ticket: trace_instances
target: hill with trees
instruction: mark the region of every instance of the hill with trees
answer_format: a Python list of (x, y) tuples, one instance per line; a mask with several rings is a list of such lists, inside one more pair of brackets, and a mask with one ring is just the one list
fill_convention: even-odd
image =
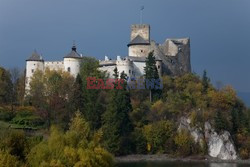
[[(156, 154), (163, 153), (175, 156), (210, 155), (209, 142), (207, 132), (208, 122), (214, 133), (219, 137), (227, 132), (239, 158), (244, 159), (250, 159), (250, 111), (237, 96), (235, 91), (230, 85), (217, 90), (211, 83), (205, 70), (202, 77), (195, 74), (189, 73), (179, 76), (159, 76), (155, 67), (154, 54), (150, 53), (147, 59), (144, 79), (161, 78), (162, 84), (162, 89), (127, 89), (126, 74), (115, 71), (114, 79), (123, 78), (122, 89), (87, 89), (87, 77), (94, 77), (105, 80), (109, 78), (108, 74), (98, 70), (99, 65), (97, 59), (84, 57), (79, 75), (75, 78), (64, 72), (47, 70), (44, 72), (36, 70), (31, 81), (29, 93), (25, 95), (24, 91), (25, 85), (25, 77), (19, 71), (0, 68), (0, 163), (9, 166), (113, 166), (113, 156), (118, 156), (130, 154)], [(200, 136), (198, 145), (193, 133), (198, 128)], [(184, 123), (187, 128), (180, 128)]]

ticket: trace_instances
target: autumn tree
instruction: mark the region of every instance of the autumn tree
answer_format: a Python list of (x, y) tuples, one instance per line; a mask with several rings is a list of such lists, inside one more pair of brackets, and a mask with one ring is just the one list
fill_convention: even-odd
[(76, 112), (75, 117), (72, 119), (69, 130), (64, 133), (56, 127), (52, 127), (50, 133), (48, 140), (43, 141), (32, 149), (28, 156), (28, 160), (29, 166), (35, 167), (38, 166), (75, 166), (98, 167), (100, 166), (107, 167), (113, 166), (113, 160), (112, 155), (100, 146), (100, 141), (102, 137), (102, 131), (97, 131), (94, 133), (91, 132), (89, 123), (84, 119), (80, 112)]
[(4, 68), (0, 67), (0, 104), (10, 104), (12, 101), (13, 89), (13, 85), (11, 81), (11, 78), (10, 73), (6, 70)]
[(30, 83), (30, 88), (28, 96), (29, 100), (32, 105), (36, 107), (40, 114), (42, 116), (46, 119), (48, 123), (48, 127), (51, 125), (52, 121), (57, 124), (61, 124), (63, 126), (67, 126), (67, 121), (68, 123), (70, 118), (69, 116), (70, 114), (68, 108), (69, 101), (68, 99), (73, 83), (74, 79), (69, 73), (60, 71), (52, 71), (46, 68), (45, 72), (39, 71), (40, 70), (35, 71)]

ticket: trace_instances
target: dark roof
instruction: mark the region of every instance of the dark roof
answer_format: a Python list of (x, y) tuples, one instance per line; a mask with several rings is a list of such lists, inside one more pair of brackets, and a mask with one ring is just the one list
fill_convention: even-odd
[(30, 57), (31, 58), (29, 58), (25, 61), (44, 61), (40, 55), (39, 55), (35, 50)]
[(77, 46), (73, 45), (72, 50), (69, 54), (68, 54), (63, 58), (82, 58), (78, 52), (77, 54), (76, 47)]
[(137, 45), (149, 45), (150, 44), (149, 41), (147, 41), (139, 35), (138, 35), (126, 46)]

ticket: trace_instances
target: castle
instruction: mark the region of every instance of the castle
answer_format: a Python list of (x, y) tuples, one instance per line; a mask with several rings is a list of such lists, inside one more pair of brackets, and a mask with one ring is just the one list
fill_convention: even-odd
[[(128, 46), (128, 56), (122, 57), (118, 55), (116, 60), (112, 60), (106, 56), (104, 60), (99, 60), (99, 70), (106, 71), (112, 78), (115, 67), (117, 67), (118, 72), (120, 73), (124, 71), (129, 77), (139, 77), (144, 75), (145, 62), (148, 55), (151, 51), (154, 51), (154, 55), (156, 59), (156, 64), (158, 71), (160, 75), (164, 74), (173, 75), (180, 75), (186, 73), (191, 72), (190, 53), (190, 38), (174, 39), (167, 39), (163, 44), (159, 44), (154, 41), (150, 39), (150, 25), (146, 24), (135, 24), (131, 26), (130, 41), (127, 46)], [(68, 72), (75, 77), (79, 72), (82, 59), (82, 55), (77, 52), (75, 44), (73, 45), (71, 52), (64, 57), (63, 56), (63, 61), (44, 61), (42, 57), (35, 50), (32, 54), (31, 57), (26, 60), (26, 90), (29, 90), (29, 84), (32, 76), (35, 70), (39, 70), (43, 71), (47, 68), (51, 70), (60, 70)]]

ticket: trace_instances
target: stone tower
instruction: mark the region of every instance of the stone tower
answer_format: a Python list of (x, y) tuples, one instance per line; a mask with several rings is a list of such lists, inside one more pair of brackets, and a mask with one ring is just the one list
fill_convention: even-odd
[(129, 56), (136, 57), (144, 57), (148, 55), (150, 47), (150, 26), (147, 24), (135, 24), (131, 26), (131, 28), (130, 43), (126, 46), (128, 46), (128, 52)]

